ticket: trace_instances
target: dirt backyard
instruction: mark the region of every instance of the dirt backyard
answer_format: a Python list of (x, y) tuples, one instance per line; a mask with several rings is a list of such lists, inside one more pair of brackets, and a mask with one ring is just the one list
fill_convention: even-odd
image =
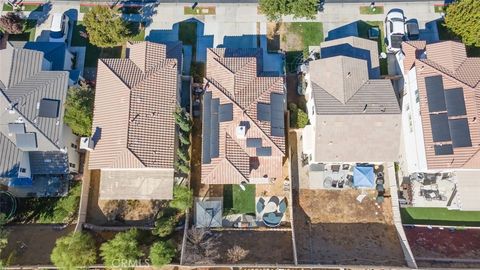
[(27, 224), (27, 225), (6, 226), (9, 231), (8, 242), (7, 247), (3, 250), (0, 258), (8, 261), (11, 266), (20, 265), (43, 265), (50, 264), (50, 255), (55, 245), (56, 239), (66, 235), (74, 230), (75, 226), (74, 224), (64, 228), (63, 227), (56, 225)]
[(351, 264), (363, 264), (397, 266), (405, 266), (404, 257), (396, 231), (393, 224), (390, 199), (386, 198), (385, 202), (381, 205), (376, 205), (374, 192), (366, 192), (367, 197), (360, 203), (355, 199), (362, 191), (356, 190), (333, 191), (329, 190), (307, 190), (301, 189), (299, 198), (295, 193), (296, 206), (294, 212), (297, 250), (299, 263)]
[[(287, 23), (279, 23), (271, 22), (267, 24), (267, 47), (271, 50), (295, 51), (302, 51), (304, 46), (301, 34), (293, 32), (289, 32), (288, 25)], [(288, 38), (286, 37), (288, 33)]]

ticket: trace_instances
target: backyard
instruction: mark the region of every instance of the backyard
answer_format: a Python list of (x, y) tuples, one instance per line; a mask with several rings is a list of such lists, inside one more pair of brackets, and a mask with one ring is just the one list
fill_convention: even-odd
[[(378, 51), (379, 53), (384, 52), (386, 52), (386, 47), (384, 39), (384, 25), (382, 21), (358, 21), (357, 24), (358, 33), (359, 37), (367, 39), (369, 39), (369, 37), (368, 33), (369, 29), (374, 27), (378, 27), (380, 31), (380, 34), (376, 41), (377, 41), (378, 45)], [(388, 66), (386, 57), (385, 59), (380, 58), (380, 71), (381, 75), (388, 75)]]
[(28, 19), (25, 21), (25, 25), (24, 32), (20, 34), (10, 34), (8, 37), (9, 41), (33, 41), (35, 40), (35, 36), (36, 28), (37, 21), (32, 19)]
[(242, 190), (239, 185), (224, 185), (223, 197), (224, 199), (223, 206), (224, 204), (224, 214), (255, 214), (255, 203), (256, 185), (249, 185), (244, 185), (246, 190)]
[(410, 207), (406, 208), (400, 208), (401, 212), (402, 220), (404, 224), (413, 224), (434, 225), (457, 226), (480, 226), (480, 211), (463, 211), (449, 210), (445, 208), (431, 208)]
[(363, 191), (366, 196), (360, 204), (356, 198), (363, 192), (358, 190), (341, 190), (343, 191), (301, 189), (298, 194), (294, 194), (294, 209), (297, 251), (299, 263), (348, 264), (390, 265), (400, 266), (405, 265), (404, 257), (393, 221), (390, 198), (386, 197), (382, 205), (375, 204), (375, 191)]
[(286, 54), (286, 62), (287, 72), (295, 72), (298, 64), (309, 54), (308, 47), (311, 46), (319, 46), (324, 39), (323, 34), (323, 24), (319, 22), (293, 22), (291, 23), (269, 23), (267, 26), (267, 47), (269, 51), (283, 50)]

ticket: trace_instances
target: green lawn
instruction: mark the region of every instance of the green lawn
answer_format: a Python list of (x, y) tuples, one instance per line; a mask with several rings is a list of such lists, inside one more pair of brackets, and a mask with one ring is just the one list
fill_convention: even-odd
[[(20, 7), (22, 7), (20, 10), (28, 12), (35, 11), (43, 11), (43, 5), (41, 4), (24, 4)], [(10, 5), (6, 3), (4, 4), (3, 5), (3, 11), (13, 11), (13, 7)]]
[(244, 191), (237, 185), (225, 185), (223, 194), (224, 198), (224, 213), (227, 214), (241, 213), (244, 214), (255, 214), (255, 192), (256, 190), (255, 185), (246, 185), (246, 190)]
[(91, 9), (92, 9), (93, 6), (80, 5), (80, 13), (86, 13)]
[(37, 20), (27, 19), (25, 23), (25, 30), (23, 33), (19, 34), (10, 34), (7, 38), (11, 41), (35, 41), (36, 26)]
[(413, 224), (434, 225), (457, 226), (480, 226), (480, 211), (463, 211), (449, 210), (445, 208), (427, 208), (410, 207), (406, 208), (400, 208), (401, 211), (402, 221), (405, 224)]
[[(378, 51), (379, 53), (384, 52), (386, 52), (386, 47), (384, 37), (384, 23), (381, 21), (358, 21), (357, 24), (358, 35), (363, 38), (368, 39), (368, 30), (373, 27), (378, 27), (380, 30), (380, 34), (378, 40), (377, 38), (378, 47)], [(381, 75), (387, 75), (388, 73), (388, 68), (387, 59), (380, 59), (380, 71)]]
[(384, 12), (384, 7), (382, 6), (375, 6), (374, 9), (370, 8), (370, 6), (361, 6), (360, 9), (360, 14), (370, 15), (383, 14)]
[(303, 45), (303, 50), (308, 50), (308, 46), (319, 46), (324, 39), (323, 32), (323, 24), (319, 22), (293, 22), (288, 24), (288, 32), (296, 33), (300, 35)]
[(442, 5), (434, 5), (434, 12), (437, 13), (443, 13), (446, 11), (446, 7), (448, 6)]
[(198, 6), (194, 9), (193, 9), (190, 7), (184, 7), (184, 15), (215, 15), (216, 13), (216, 8), (214, 7), (206, 7)]

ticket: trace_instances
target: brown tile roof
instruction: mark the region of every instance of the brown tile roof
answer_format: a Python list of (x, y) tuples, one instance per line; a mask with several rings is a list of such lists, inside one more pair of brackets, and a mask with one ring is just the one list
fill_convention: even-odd
[[(422, 119), (427, 165), (429, 169), (462, 168), (477, 168), (480, 163), (480, 83), (480, 58), (467, 58), (466, 53), (465, 46), (460, 43), (452, 41), (445, 41), (437, 43), (426, 45), (425, 50), (420, 53), (417, 51), (403, 51), (406, 55), (405, 59), (411, 58), (414, 52), (415, 56), (414, 66), (416, 67), (417, 79), (420, 101), (420, 112)], [(471, 140), (471, 146), (453, 148), (453, 154), (443, 155), (435, 155), (434, 146), (441, 143), (433, 142), (432, 128), (430, 120), (432, 113), (429, 112), (425, 81), (425, 77), (431, 77), (434, 76), (441, 76), (443, 85), (446, 92), (450, 89), (462, 88), (464, 97), (466, 112), (466, 116), (449, 116), (449, 120), (458, 119), (466, 119), (468, 124), (469, 133)], [(442, 144), (451, 144), (451, 141), (444, 141)]]
[[(285, 134), (278, 135), (275, 125), (273, 129), (271, 120), (257, 119), (257, 106), (265, 106), (271, 109), (272, 95), (282, 96), (281, 113), (275, 113), (275, 117), (281, 118), (283, 128), (285, 102), (284, 77), (269, 77), (261, 75), (262, 59), (262, 51), (258, 49), (231, 49), (219, 48), (207, 50), (206, 76), (205, 81), (208, 88), (204, 96), (203, 116), (202, 165), (202, 182), (209, 184), (232, 184), (250, 180), (254, 178), (262, 178), (266, 175), (270, 178), (280, 178), (282, 174), (282, 163), (285, 152)], [(231, 117), (222, 120), (223, 114), (221, 110), (225, 106), (232, 106)], [(238, 138), (236, 131), (239, 125), (246, 126), (245, 138)], [(257, 139), (258, 145), (254, 146), (247, 146), (247, 140)], [(256, 152), (263, 150), (272, 152), (265, 155)], [(214, 104), (220, 108), (218, 115)], [(212, 101), (212, 109), (206, 103)], [(220, 119), (216, 121), (217, 115)]]
[(99, 138), (90, 157), (89, 165), (90, 169), (120, 168), (140, 168), (144, 167), (159, 168), (173, 168), (175, 136), (175, 124), (173, 114), (177, 103), (178, 81), (178, 59), (166, 58), (171, 47), (165, 45), (147, 42), (128, 43), (127, 58), (123, 59), (99, 59), (93, 125), (94, 138)]

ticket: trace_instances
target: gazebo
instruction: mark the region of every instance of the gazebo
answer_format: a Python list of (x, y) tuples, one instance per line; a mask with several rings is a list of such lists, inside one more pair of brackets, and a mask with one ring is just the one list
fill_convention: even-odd
[(373, 188), (375, 185), (375, 179), (374, 168), (369, 166), (356, 166), (353, 172), (353, 186), (359, 188)]

